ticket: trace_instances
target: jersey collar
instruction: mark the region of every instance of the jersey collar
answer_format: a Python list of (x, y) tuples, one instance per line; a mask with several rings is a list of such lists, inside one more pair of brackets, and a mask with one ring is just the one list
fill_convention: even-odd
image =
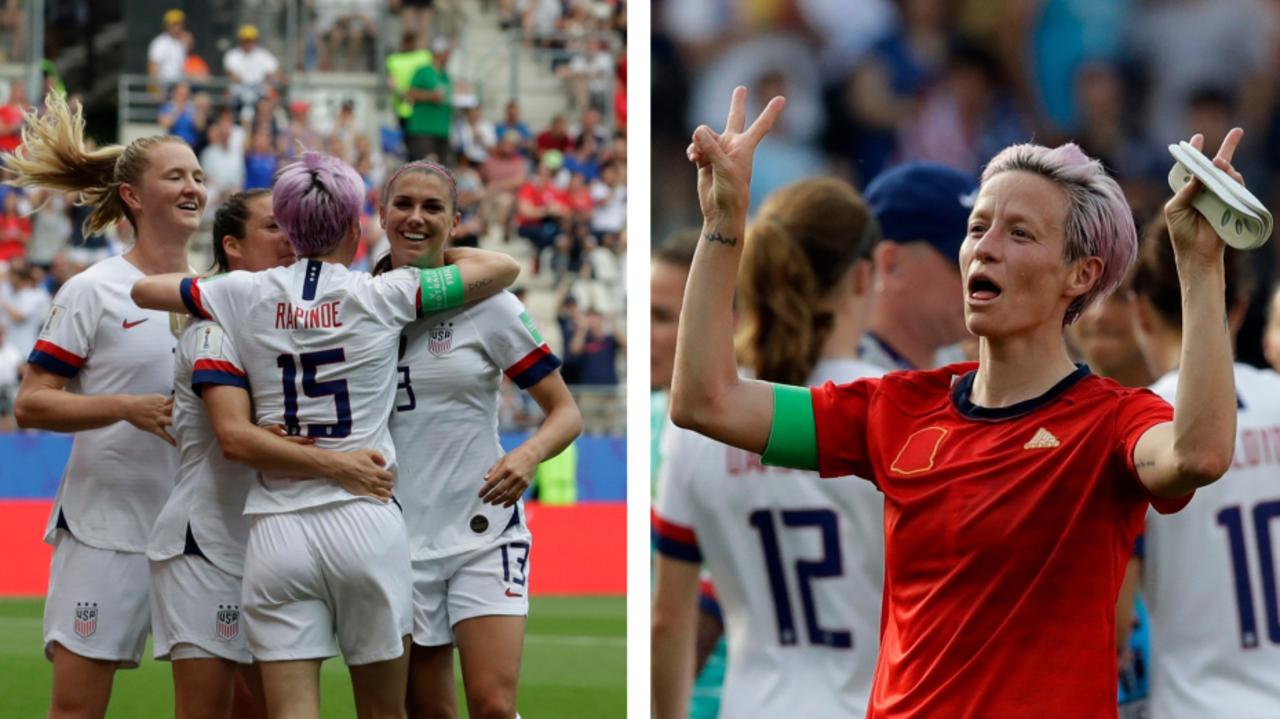
[(1050, 403), (1092, 373), (1086, 364), (1077, 364), (1076, 369), (1040, 396), (1029, 399), (1006, 407), (994, 408), (978, 406), (970, 400), (972, 387), (976, 374), (976, 370), (970, 371), (956, 380), (952, 387), (951, 396), (953, 405), (962, 416), (970, 419), (992, 421), (1008, 419), (1026, 415)]

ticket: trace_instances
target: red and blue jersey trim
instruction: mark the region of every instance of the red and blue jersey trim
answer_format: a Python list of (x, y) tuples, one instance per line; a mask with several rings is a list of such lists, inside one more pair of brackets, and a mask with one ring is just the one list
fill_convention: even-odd
[(200, 395), (206, 385), (226, 385), (239, 387), (248, 391), (250, 387), (245, 372), (232, 363), (220, 360), (199, 359), (194, 362), (191, 384), (194, 391)]
[(711, 616), (722, 624), (724, 623), (722, 611), (715, 590), (713, 583), (707, 578), (701, 578), (699, 584), (699, 607), (702, 612)]
[(542, 344), (506, 370), (505, 374), (521, 389), (527, 389), (536, 384), (549, 374), (561, 366), (562, 362), (557, 356), (553, 354), (546, 344)]
[(27, 361), (62, 377), (69, 378), (74, 377), (84, 364), (84, 358), (74, 354), (50, 342), (38, 339)]
[(212, 320), (213, 318), (204, 307), (202, 301), (198, 282), (198, 278), (186, 278), (181, 281), (180, 286), (180, 294), (183, 301), (189, 312), (194, 316), (203, 319)]
[(696, 563), (702, 563), (702, 555), (694, 532), (691, 528), (672, 523), (659, 516), (655, 510), (651, 510), (651, 537), (653, 546), (659, 553), (674, 559)]

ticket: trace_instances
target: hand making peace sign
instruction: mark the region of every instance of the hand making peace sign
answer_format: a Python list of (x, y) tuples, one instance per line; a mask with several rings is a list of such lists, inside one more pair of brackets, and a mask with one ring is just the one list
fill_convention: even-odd
[(700, 203), (705, 222), (744, 217), (749, 200), (749, 190), (754, 152), (759, 143), (773, 126), (786, 101), (781, 97), (774, 97), (750, 127), (744, 131), (747, 88), (740, 86), (734, 89), (725, 129), (718, 134), (705, 125), (699, 126), (695, 131), (686, 155), (698, 168), (698, 191)]

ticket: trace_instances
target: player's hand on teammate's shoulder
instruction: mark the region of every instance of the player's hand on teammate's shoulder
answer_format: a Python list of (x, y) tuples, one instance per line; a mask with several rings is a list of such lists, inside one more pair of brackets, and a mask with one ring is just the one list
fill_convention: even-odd
[(744, 214), (749, 200), (749, 188), (755, 148), (773, 126), (785, 103), (785, 99), (779, 96), (772, 99), (750, 127), (746, 129), (746, 87), (739, 86), (734, 90), (724, 131), (718, 134), (704, 124), (694, 131), (692, 142), (687, 150), (687, 156), (698, 168), (698, 188), (700, 204), (705, 220), (732, 219)]
[(394, 475), (386, 468), (386, 461), (382, 454), (370, 449), (360, 449), (352, 451), (336, 453), (330, 478), (336, 481), (348, 492), (357, 496), (370, 496), (385, 502), (391, 499), (394, 488)]
[[(1165, 203), (1164, 212), (1171, 239), (1179, 260), (1187, 259), (1220, 262), (1225, 244), (1211, 225), (1191, 203), (1202, 190), (1202, 183), (1194, 178)], [(1231, 165), (1234, 154), (1243, 137), (1243, 130), (1237, 127), (1228, 132), (1212, 160), (1213, 164), (1244, 186), (1244, 177)], [(1190, 140), (1190, 144), (1203, 152), (1204, 137), (1197, 132)]]
[(479, 496), (485, 503), (507, 507), (514, 506), (530, 486), (538, 464), (536, 453), (531, 449), (522, 445), (506, 454), (486, 472)]
[(158, 436), (171, 445), (176, 446), (176, 440), (166, 431), (172, 422), (173, 397), (170, 395), (154, 394), (124, 395), (122, 416), (124, 420), (141, 430)]

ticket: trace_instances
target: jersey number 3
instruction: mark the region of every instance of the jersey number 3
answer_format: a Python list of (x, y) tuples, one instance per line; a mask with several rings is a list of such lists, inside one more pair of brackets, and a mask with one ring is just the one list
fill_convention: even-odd
[[(809, 642), (813, 645), (844, 649), (852, 648), (852, 631), (824, 629), (818, 623), (812, 580), (820, 578), (842, 576), (843, 572), (837, 513), (828, 509), (780, 510), (781, 523), (786, 529), (813, 528), (820, 531), (823, 549), (822, 557), (816, 561), (797, 559), (794, 563), (795, 581), (799, 589)], [(785, 646), (797, 644), (796, 623), (789, 592), (787, 578), (780, 549), (777, 523), (771, 510), (761, 509), (751, 513), (748, 518), (749, 524), (759, 533), (773, 601), (780, 643)]]
[[(338, 363), (346, 360), (343, 348), (338, 348), (305, 353), (298, 356), (303, 372), (302, 386), (305, 396), (311, 398), (333, 397), (336, 410), (336, 422), (331, 424), (307, 424), (305, 434), (309, 437), (345, 438), (351, 433), (352, 425), (350, 399), (346, 379), (316, 382), (317, 368), (322, 365)], [(298, 419), (297, 366), (294, 355), (282, 354), (277, 357), (277, 365), (282, 371), (284, 402), (284, 416), (287, 433), (291, 435), (304, 434)]]

